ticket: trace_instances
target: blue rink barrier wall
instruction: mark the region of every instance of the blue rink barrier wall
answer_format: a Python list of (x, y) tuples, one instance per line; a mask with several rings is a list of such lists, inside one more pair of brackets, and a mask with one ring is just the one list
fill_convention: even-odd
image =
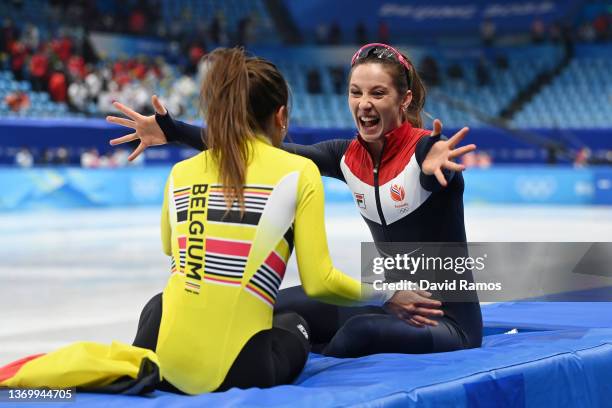
[[(171, 166), (159, 166), (133, 167), (110, 169), (85, 169), (73, 167), (41, 167), (28, 169), (0, 168), (0, 183), (2, 190), (0, 197), (0, 211), (97, 207), (116, 207), (154, 205), (161, 205), (164, 186)], [(464, 173), (466, 187), (464, 197), (465, 204), (531, 204), (554, 205), (612, 205), (612, 167), (597, 167), (581, 169), (566, 167), (520, 166), (498, 166), (488, 169), (470, 169)], [(350, 203), (353, 197), (345, 184), (337, 180), (324, 178), (327, 203)]]

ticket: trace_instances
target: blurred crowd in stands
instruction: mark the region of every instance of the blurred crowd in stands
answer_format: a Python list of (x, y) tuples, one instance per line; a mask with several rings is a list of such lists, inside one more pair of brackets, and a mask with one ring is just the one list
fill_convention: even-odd
[[(178, 82), (171, 87), (174, 91), (167, 102), (178, 107), (174, 112), (180, 112), (181, 100), (197, 91), (194, 75), (205, 49), (193, 44), (188, 51), (188, 59), (174, 67), (164, 58), (150, 58), (145, 56), (112, 60), (97, 57), (84, 51), (87, 41), (79, 34), (79, 30), (60, 28), (54, 37), (42, 37), (35, 26), (28, 24), (20, 32), (10, 20), (5, 20), (0, 38), (0, 57), (12, 72), (16, 81), (29, 80), (33, 92), (48, 92), (52, 101), (59, 103), (67, 103), (71, 111), (87, 113), (98, 112), (102, 114), (114, 111), (111, 103), (115, 100), (121, 100), (139, 110), (149, 110), (149, 98), (153, 90), (166, 80), (173, 79), (175, 70), (179, 68)], [(5, 102), (14, 112), (29, 107), (28, 95), (23, 92), (17, 91), (6, 96)]]
[[(197, 78), (198, 64), (207, 51), (207, 44), (224, 45), (246, 44), (253, 40), (256, 17), (246, 16), (240, 20), (235, 33), (229, 34), (222, 11), (211, 17), (209, 21), (198, 22), (195, 27), (183, 23), (192, 18), (186, 9), (183, 17), (167, 25), (160, 17), (160, 0), (115, 1), (99, 2), (83, 0), (78, 1), (52, 0), (49, 8), (48, 25), (42, 27), (29, 23), (16, 22), (3, 17), (0, 30), (0, 68), (10, 68), (16, 81), (29, 80), (33, 92), (48, 92), (52, 102), (66, 103), (71, 111), (90, 115), (102, 115), (115, 111), (111, 104), (115, 100), (121, 100), (139, 110), (149, 110), (149, 98), (155, 88), (169, 80), (174, 80), (175, 84), (166, 84), (171, 93), (165, 98), (165, 102), (172, 106), (172, 111), (180, 114), (188, 97), (197, 91)], [(96, 55), (90, 46), (87, 33), (91, 31), (108, 31), (157, 37), (169, 41), (169, 58), (153, 58), (144, 56), (111, 60), (103, 55)], [(30, 106), (28, 95), (20, 91), (16, 91), (4, 97), (6, 105), (14, 112), (26, 109)], [(87, 21), (87, 26), (74, 25), (75, 21)], [(12, 1), (13, 7), (20, 8), (22, 1)]]
[(125, 149), (119, 148), (107, 152), (101, 153), (94, 147), (84, 150), (74, 151), (74, 147), (63, 146), (51, 148), (46, 148), (41, 150), (33, 149), (24, 146), (17, 150), (14, 155), (14, 162), (18, 167), (27, 168), (35, 166), (56, 166), (79, 165), (84, 168), (112, 168), (129, 166), (134, 165), (142, 165), (144, 162), (144, 155), (139, 155), (133, 162), (128, 161), (129, 152)]

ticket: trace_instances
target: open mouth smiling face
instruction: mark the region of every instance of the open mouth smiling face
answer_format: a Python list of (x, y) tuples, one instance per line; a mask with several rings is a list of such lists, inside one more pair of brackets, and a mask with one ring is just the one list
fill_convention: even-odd
[[(380, 140), (385, 134), (402, 125), (401, 104), (401, 99), (393, 83), (392, 78), (383, 65), (374, 63), (366, 63), (356, 66), (353, 70), (350, 80), (349, 89), (349, 105), (359, 132), (363, 139), (368, 142)], [(406, 99), (403, 104), (409, 104), (411, 99)]]

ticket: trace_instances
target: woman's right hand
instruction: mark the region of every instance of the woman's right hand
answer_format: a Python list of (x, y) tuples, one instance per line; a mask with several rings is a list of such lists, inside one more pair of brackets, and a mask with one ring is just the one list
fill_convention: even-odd
[(423, 327), (427, 325), (432, 326), (438, 326), (437, 320), (430, 319), (434, 317), (442, 317), (444, 314), (440, 308), (443, 304), (439, 301), (431, 299), (431, 293), (426, 291), (416, 290), (401, 290), (396, 292), (384, 305), (385, 309), (399, 318), (416, 327)]
[[(106, 121), (133, 129), (133, 133), (117, 138), (111, 140), (110, 144), (114, 146), (139, 139), (140, 143), (136, 149), (129, 155), (128, 160), (131, 161), (140, 155), (148, 146), (161, 145), (168, 143), (166, 137), (162, 130), (156, 122), (155, 115), (145, 116), (141, 115), (130, 108), (118, 102), (112, 103), (117, 109), (125, 114), (129, 119), (113, 116), (107, 116)], [(156, 113), (162, 115), (166, 115), (167, 111), (161, 103), (156, 95), (152, 95), (152, 104)]]

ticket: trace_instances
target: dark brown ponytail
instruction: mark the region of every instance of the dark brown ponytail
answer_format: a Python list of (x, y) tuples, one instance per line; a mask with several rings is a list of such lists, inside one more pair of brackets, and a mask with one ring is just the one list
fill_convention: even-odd
[[(237, 200), (242, 212), (244, 209), (244, 199), (243, 194), (249, 155), (249, 140), (257, 134), (264, 134), (270, 127), (270, 122), (280, 107), (288, 105), (288, 87), (285, 80), (273, 64), (260, 58), (247, 57), (241, 48), (226, 49), (220, 48), (210, 53), (207, 57), (211, 64), (202, 83), (200, 101), (201, 109), (207, 124), (207, 144), (215, 161), (219, 167), (219, 173), (224, 189), (226, 204), (229, 210)], [(282, 140), (274, 140), (273, 135), (265, 135), (270, 137), (274, 146), (279, 146)]]

